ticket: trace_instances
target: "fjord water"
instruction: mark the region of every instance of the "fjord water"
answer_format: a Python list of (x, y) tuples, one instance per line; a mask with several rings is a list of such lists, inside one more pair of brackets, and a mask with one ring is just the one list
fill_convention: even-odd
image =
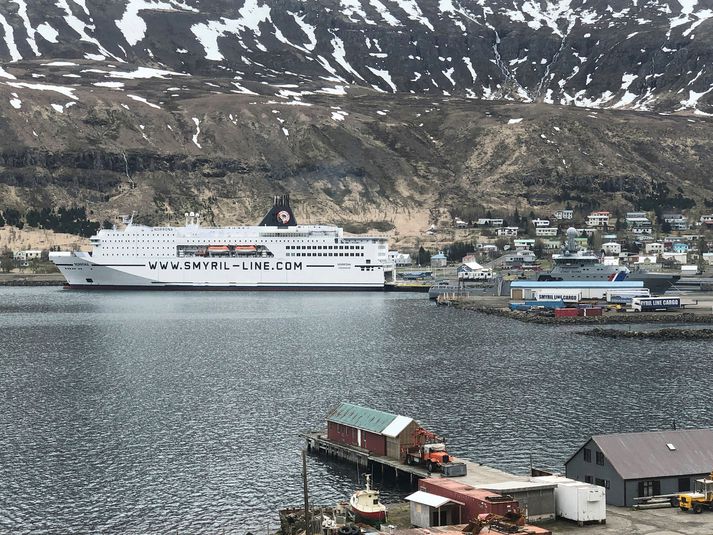
[[(573, 334), (576, 328), (531, 325), (479, 314), (435, 307), (424, 295), (365, 293), (75, 292), (52, 288), (0, 288), (0, 532), (242, 532), (277, 527), (275, 511), (281, 506), (301, 504), (300, 431), (322, 428), (325, 413), (342, 400), (413, 416), (447, 437), (452, 453), (523, 474), (532, 459), (537, 466), (561, 469), (563, 462), (591, 433), (664, 429), (675, 419), (679, 427), (710, 426), (710, 343), (594, 339)], [(315, 503), (332, 503), (349, 495), (356, 487), (356, 469), (309, 458), (311, 492)], [(400, 493), (385, 489), (386, 502)]]

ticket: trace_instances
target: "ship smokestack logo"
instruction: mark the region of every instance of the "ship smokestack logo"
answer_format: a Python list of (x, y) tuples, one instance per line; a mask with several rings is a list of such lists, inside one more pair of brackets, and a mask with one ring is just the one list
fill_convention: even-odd
[(276, 216), (277, 221), (284, 225), (288, 224), (291, 218), (291, 217), (288, 211), (282, 210), (277, 213)]

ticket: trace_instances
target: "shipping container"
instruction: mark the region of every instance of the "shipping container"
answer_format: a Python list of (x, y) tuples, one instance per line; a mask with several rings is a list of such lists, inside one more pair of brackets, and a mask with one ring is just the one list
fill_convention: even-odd
[(661, 297), (651, 297), (647, 298), (632, 298), (632, 309), (635, 311), (654, 311), (661, 310), (666, 311), (681, 308), (681, 302), (680, 298), (676, 297), (665, 298)]
[(561, 308), (555, 310), (555, 317), (577, 317), (578, 313), (578, 309), (576, 308)]
[(566, 304), (560, 299), (555, 299), (553, 300), (546, 300), (536, 301), (538, 300), (530, 301), (525, 301), (525, 305), (529, 305), (531, 307), (537, 307), (541, 308), (552, 309), (563, 308)]
[(453, 480), (442, 478), (427, 478), (419, 481), (419, 490), (420, 490), (459, 502), (463, 504), (463, 514), (461, 518), (463, 522), (475, 520), (479, 514), (493, 513), (504, 517), (520, 510), (518, 502), (509, 496), (503, 496), (494, 492), (475, 488)]
[(580, 525), (586, 522), (598, 522), (602, 523), (606, 521), (606, 488), (577, 481), (562, 476), (544, 476), (532, 478), (533, 481), (539, 481), (558, 484), (555, 490), (555, 501), (557, 516), (578, 522)]
[(591, 308), (587, 308), (583, 309), (583, 316), (586, 317), (602, 316), (603, 314), (603, 309), (600, 307), (589, 307)]

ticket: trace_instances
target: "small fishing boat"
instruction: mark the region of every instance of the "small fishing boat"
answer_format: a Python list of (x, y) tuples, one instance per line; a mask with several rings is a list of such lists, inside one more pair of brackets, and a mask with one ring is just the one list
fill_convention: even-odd
[(380, 503), (379, 496), (379, 491), (370, 488), (370, 481), (371, 475), (365, 475), (366, 483), (365, 489), (356, 491), (351, 497), (349, 503), (349, 509), (355, 516), (359, 520), (371, 523), (376, 522), (382, 522), (386, 520), (386, 506)]

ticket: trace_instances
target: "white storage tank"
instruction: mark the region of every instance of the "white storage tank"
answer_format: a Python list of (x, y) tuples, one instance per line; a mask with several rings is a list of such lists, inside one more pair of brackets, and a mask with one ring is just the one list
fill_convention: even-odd
[(557, 516), (563, 518), (575, 521), (582, 525), (588, 522), (606, 523), (606, 489), (601, 486), (585, 483), (561, 476), (542, 476), (533, 478), (531, 480), (558, 484), (555, 490), (555, 504)]

